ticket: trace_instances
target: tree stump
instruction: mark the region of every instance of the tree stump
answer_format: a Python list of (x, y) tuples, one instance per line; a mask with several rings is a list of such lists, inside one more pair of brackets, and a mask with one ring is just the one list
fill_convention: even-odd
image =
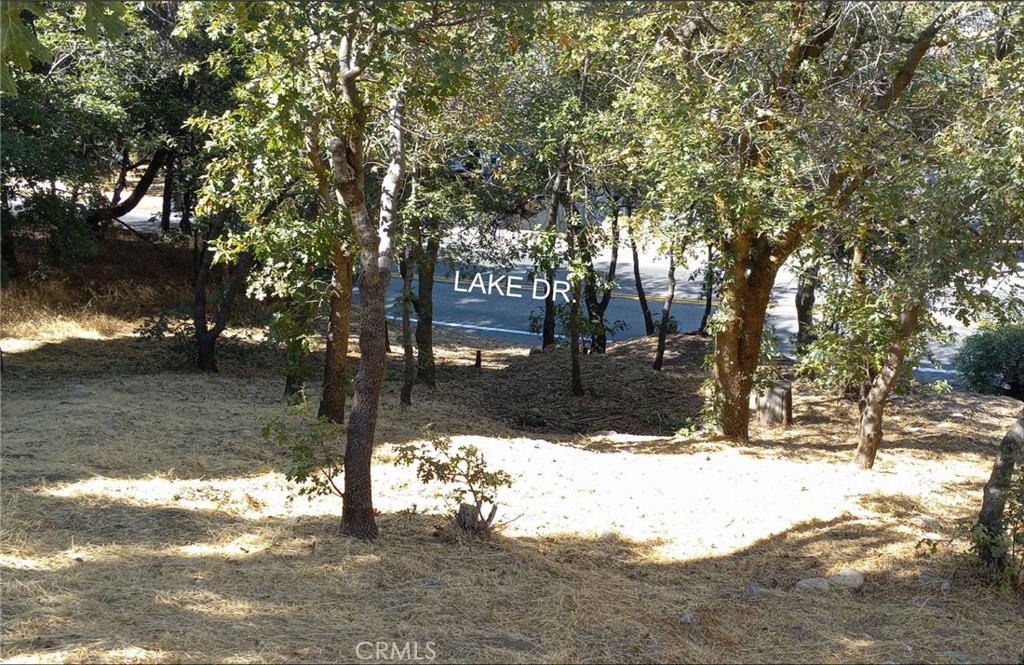
[(457, 525), (465, 531), (477, 534), (486, 534), (490, 529), (497, 511), (497, 506), (493, 504), (489, 516), (485, 519), (482, 518), (480, 508), (473, 504), (464, 503), (460, 504), (456, 520)]
[(792, 423), (792, 385), (788, 382), (780, 382), (758, 395), (756, 405), (758, 423), (788, 426)]
[(482, 367), (482, 352), (477, 349), (475, 357), (475, 368), (479, 371)]

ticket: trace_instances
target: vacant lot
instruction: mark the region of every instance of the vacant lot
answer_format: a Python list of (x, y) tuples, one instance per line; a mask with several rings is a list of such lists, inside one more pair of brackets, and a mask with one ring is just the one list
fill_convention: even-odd
[[(621, 347), (607, 357), (585, 356), (584, 375), (592, 393), (579, 400), (566, 398), (568, 358), (562, 351), (538, 353), (443, 333), (438, 391), (417, 390), (412, 408), (398, 405), (399, 354), (384, 391), (374, 483), (382, 535), (376, 543), (357, 542), (338, 536), (339, 499), (289, 500), (285, 453), (259, 435), (262, 423), (285, 414), (277, 356), (262, 346), (225, 358), (221, 374), (205, 376), (182, 367), (171, 340), (143, 340), (115, 318), (51, 316), (3, 337), (2, 472), (3, 657), (17, 661), (358, 661), (360, 641), (396, 643), (443, 662), (511, 661), (666, 662), (1015, 662), (1021, 653), (1024, 606), (972, 579), (957, 546), (940, 544), (937, 555), (915, 545), (922, 539), (945, 540), (976, 511), (998, 439), (1018, 406), (1011, 400), (965, 395), (900, 397), (893, 406), (888, 438), (873, 473), (846, 465), (854, 406), (797, 387), (795, 427), (758, 430), (750, 446), (673, 435), (671, 429), (698, 411), (700, 340), (681, 338), (669, 343), (674, 363), (660, 376), (647, 368), (650, 346), (643, 340)], [(510, 471), (516, 483), (500, 497), (505, 529), (489, 542), (454, 541), (443, 527), (446, 506), (406, 468), (393, 465), (393, 444), (419, 439), (426, 425), (483, 449), (490, 466)], [(863, 571), (867, 581), (860, 590), (797, 591), (795, 582), (850, 567)], [(520, 414), (540, 411), (549, 426), (533, 430), (516, 425)], [(483, 370), (471, 367), (477, 348), (485, 349)]]

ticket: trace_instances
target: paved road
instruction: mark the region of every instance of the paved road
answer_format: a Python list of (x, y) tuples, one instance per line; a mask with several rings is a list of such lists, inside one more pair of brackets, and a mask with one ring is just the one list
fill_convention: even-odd
[[(456, 282), (454, 269), (439, 265), (434, 292), (435, 324), (471, 330), (490, 337), (514, 342), (540, 345), (540, 335), (528, 332), (530, 314), (542, 312), (543, 300), (532, 299), (532, 281), (526, 278), (529, 266), (521, 265), (510, 271), (483, 273), (477, 288), (471, 288), (474, 273), (459, 273)], [(614, 291), (606, 316), (609, 321), (626, 321), (627, 329), (612, 337), (612, 341), (635, 338), (644, 335), (643, 317), (636, 294), (631, 261), (626, 260), (617, 270), (619, 287)], [(786, 270), (781, 271), (774, 292), (774, 304), (769, 311), (769, 322), (774, 326), (778, 348), (782, 353), (792, 356), (795, 351), (796, 322), (794, 301), (796, 286), (795, 276)], [(677, 273), (676, 297), (670, 313), (679, 321), (680, 331), (697, 330), (704, 311), (700, 279), (690, 279), (692, 271), (681, 268)], [(641, 258), (641, 274), (653, 316), (658, 320), (667, 291), (667, 261), (648, 256)], [(939, 379), (954, 380), (955, 374), (947, 367), (959, 345), (958, 341), (932, 350), (944, 366), (940, 368), (920, 368), (915, 372), (918, 380), (931, 381)], [(389, 303), (394, 303), (401, 297), (402, 283), (395, 277), (389, 287)], [(512, 275), (520, 278), (516, 283), (526, 286), (512, 291), (521, 297), (510, 297), (507, 282), (501, 275)], [(393, 305), (389, 313), (394, 318), (400, 317), (399, 305)], [(556, 279), (565, 279), (565, 271), (560, 271)], [(543, 295), (544, 286), (539, 286), (537, 295)], [(958, 331), (961, 336), (967, 331), (958, 325)]]
[[(455, 269), (439, 263), (434, 293), (436, 325), (465, 329), (490, 337), (523, 344), (540, 344), (540, 335), (528, 332), (530, 314), (542, 312), (543, 299), (532, 299), (532, 281), (526, 277), (530, 266), (522, 263), (510, 271), (483, 273), (482, 287), (471, 288), (474, 273), (459, 272), (459, 282), (455, 282)], [(616, 277), (618, 284), (606, 314), (608, 321), (622, 320), (628, 325), (624, 331), (611, 337), (612, 341), (635, 338), (644, 335), (644, 323), (636, 293), (631, 255), (620, 252)], [(769, 310), (769, 323), (774, 326), (779, 350), (787, 355), (793, 355), (796, 329), (795, 306), (796, 276), (784, 265), (777, 279), (773, 295), (773, 305)], [(676, 276), (676, 295), (671, 311), (683, 332), (697, 329), (704, 311), (700, 278), (692, 273), (700, 262), (694, 262), (692, 266), (680, 266)], [(653, 316), (658, 320), (668, 287), (668, 260), (651, 252), (642, 252), (640, 258), (641, 276)], [(932, 349), (942, 368), (919, 368), (915, 373), (920, 380), (956, 379), (949, 366), (962, 337), (970, 331), (952, 319), (942, 321), (951, 325), (957, 337), (952, 343)], [(122, 219), (138, 231), (159, 233), (159, 222), (153, 215), (159, 208), (159, 198), (153, 198)], [(391, 281), (388, 293), (389, 304), (401, 297), (402, 281), (396, 278)], [(525, 288), (513, 290), (520, 298), (508, 296), (507, 281), (502, 275), (516, 276)], [(609, 256), (607, 250), (596, 258), (595, 265), (599, 271), (607, 271)], [(401, 317), (397, 306), (388, 310), (391, 317)], [(488, 290), (489, 281), (500, 279), (500, 283)], [(561, 269), (555, 279), (565, 280), (565, 271)]]

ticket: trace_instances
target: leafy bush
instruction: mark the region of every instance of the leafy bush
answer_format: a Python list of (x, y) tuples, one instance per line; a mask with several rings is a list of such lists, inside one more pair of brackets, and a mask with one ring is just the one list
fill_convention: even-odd
[(938, 553), (940, 545), (964, 544), (970, 556), (969, 567), (979, 578), (997, 585), (1003, 593), (1011, 594), (1024, 591), (1024, 469), (1017, 467), (1006, 494), (1006, 502), (999, 529), (990, 529), (982, 525), (966, 521), (960, 521), (949, 540), (921, 539), (917, 544), (917, 550), (926, 549), (933, 555)]
[[(678, 321), (674, 316), (670, 315), (668, 321), (666, 334), (677, 334), (680, 330)], [(662, 320), (658, 316), (654, 322), (655, 332), (659, 334), (662, 326)]]
[(169, 334), (172, 339), (170, 354), (176, 358), (182, 359), (190, 365), (194, 365), (198, 356), (194, 324), (185, 315), (178, 313), (162, 312), (145, 318), (142, 322), (133, 332), (146, 340), (160, 340)]
[(98, 240), (95, 232), (87, 223), (84, 209), (74, 202), (56, 195), (47, 193), (39, 193), (28, 197), (19, 211), (12, 216), (12, 230), (14, 235), (32, 235), (43, 236), (45, 243), (45, 259), (50, 265), (61, 266), (94, 256), (98, 247)]
[[(187, 366), (195, 366), (198, 360), (198, 349), (194, 322), (184, 308), (177, 311), (167, 311), (146, 317), (134, 332), (143, 339), (152, 341), (164, 339), (168, 335), (171, 339), (170, 347), (166, 349), (169, 356)], [(239, 336), (220, 334), (217, 343), (217, 357), (230, 357), (242, 362), (249, 362), (256, 348), (262, 344), (270, 346), (276, 342), (273, 338), (265, 343), (244, 343)]]
[[(555, 308), (555, 330), (557, 335), (567, 342), (571, 329), (571, 309), (569, 303), (558, 303)], [(581, 309), (579, 319), (579, 327), (581, 339), (581, 346), (589, 346), (592, 342), (593, 338), (603, 332), (600, 324), (592, 323), (587, 316), (585, 307), (581, 302)], [(528, 327), (528, 333), (539, 334), (543, 332), (544, 312), (544, 307), (539, 307), (529, 314)], [(623, 320), (609, 320), (604, 321), (603, 331), (608, 337), (612, 337), (629, 329), (629, 325)], [(670, 316), (670, 327), (673, 320)]]
[[(457, 521), (460, 527), (483, 535), (491, 530), (497, 509), (496, 496), (497, 490), (502, 487), (512, 487), (512, 477), (504, 471), (489, 471), (481, 451), (474, 446), (460, 446), (452, 452), (452, 438), (434, 433), (428, 428), (425, 433), (428, 442), (404, 445), (397, 449), (396, 464), (410, 466), (415, 464), (417, 476), (424, 484), (435, 481), (448, 485), (449, 489), (444, 497), (458, 508)], [(487, 518), (483, 511), (485, 504), (491, 505)], [(469, 519), (465, 518), (466, 506), (473, 513)]]
[[(1017, 467), (1006, 494), (1007, 499), (999, 530), (991, 530), (981, 525), (976, 525), (970, 530), (969, 539), (971, 552), (976, 555), (983, 576), (996, 582), (1004, 591), (1009, 592), (1024, 590), (1024, 469)], [(988, 553), (996, 563), (986, 564), (982, 553)]]
[(954, 366), (970, 388), (978, 392), (989, 394), (1004, 394), (1024, 400), (1024, 323), (987, 328), (966, 338), (954, 361)]
[(343, 472), (345, 445), (340, 439), (345, 431), (344, 426), (333, 423), (323, 417), (311, 422), (305, 415), (305, 407), (292, 408), (290, 418), (275, 419), (267, 423), (262, 430), (263, 437), (274, 442), (289, 452), (290, 460), (285, 476), (290, 482), (300, 485), (297, 494), (309, 498), (332, 494), (343, 498), (343, 491), (333, 480)]

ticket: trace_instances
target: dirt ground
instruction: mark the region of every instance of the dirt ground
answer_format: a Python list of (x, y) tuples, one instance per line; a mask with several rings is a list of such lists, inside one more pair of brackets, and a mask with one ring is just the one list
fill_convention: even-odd
[[(960, 544), (940, 544), (935, 554), (916, 546), (922, 538), (943, 541), (976, 512), (998, 441), (1020, 405), (1011, 400), (964, 394), (898, 396), (889, 412), (887, 437), (872, 473), (850, 466), (853, 406), (796, 384), (794, 425), (787, 429), (755, 426), (750, 446), (673, 432), (700, 411), (700, 339), (671, 339), (669, 367), (661, 375), (649, 369), (650, 345), (642, 340), (583, 360), (587, 397), (567, 398), (568, 355), (563, 351), (536, 353), (445, 331), (439, 332), (439, 387), (432, 392), (418, 386), (412, 407), (400, 407), (398, 346), (383, 394), (373, 481), (382, 537), (369, 544), (338, 536), (340, 498), (290, 499), (286, 454), (259, 435), (263, 422), (285, 415), (278, 357), (264, 347), (222, 359), (222, 372), (205, 376), (181, 366), (170, 340), (143, 340), (122, 320), (98, 313), (78, 320), (57, 313), (42, 323), (4, 326), (2, 406), (1, 656), (8, 662), (297, 662), (360, 662), (382, 642), (387, 659), (447, 662), (1018, 662), (1024, 647), (1024, 603), (972, 578)], [(503, 530), (489, 541), (453, 540), (442, 527), (448, 507), (408, 468), (394, 465), (394, 445), (419, 440), (427, 424), (460, 444), (472, 443), (516, 481), (499, 495)], [(863, 571), (867, 583), (859, 590), (796, 591), (795, 582), (850, 567)], [(540, 413), (547, 425), (535, 429), (518, 424), (525, 413)], [(483, 369), (472, 367), (476, 349), (483, 349)]]

